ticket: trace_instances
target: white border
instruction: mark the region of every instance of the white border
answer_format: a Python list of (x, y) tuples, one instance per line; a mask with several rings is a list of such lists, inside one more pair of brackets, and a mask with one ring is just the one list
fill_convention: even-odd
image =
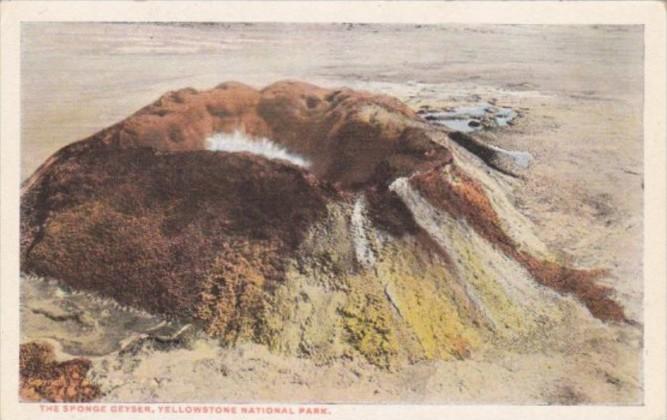
[(534, 406), (332, 405), (333, 415), (326, 417), (336, 419), (381, 418), (388, 419), (422, 418), (427, 419), (538, 419), (665, 419), (665, 348), (666, 268), (666, 159), (665, 136), (666, 129), (665, 76), (665, 3), (657, 1), (561, 2), (472, 1), (460, 2), (355, 2), (351, 1), (321, 2), (246, 2), (176, 1), (148, 2), (91, 2), (0, 2), (2, 50), (1, 71), (0, 215), (1, 333), (2, 419), (59, 418), (63, 419), (162, 418), (166, 419), (215, 418), (275, 418), (279, 416), (197, 416), (167, 415), (159, 417), (113, 414), (48, 416), (40, 413), (39, 404), (19, 404), (17, 384), (18, 348), (18, 288), (19, 270), (18, 257), (19, 231), (18, 227), (20, 115), (20, 23), (46, 21), (211, 21), (423, 23), (604, 24), (642, 24), (645, 29), (645, 107), (644, 130), (645, 182), (645, 315), (645, 397), (643, 406), (580, 406), (572, 407)]

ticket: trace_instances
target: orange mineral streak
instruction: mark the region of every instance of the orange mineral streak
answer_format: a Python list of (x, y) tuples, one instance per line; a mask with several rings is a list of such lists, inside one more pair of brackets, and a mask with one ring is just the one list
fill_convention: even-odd
[(481, 185), (452, 163), (436, 169), (413, 176), (410, 182), (430, 203), (455, 217), (464, 219), (482, 236), (501, 249), (503, 253), (521, 263), (538, 283), (562, 293), (574, 294), (587, 307), (593, 316), (604, 321), (627, 321), (622, 306), (609, 297), (614, 290), (607, 287), (596, 284), (595, 280), (605, 274), (605, 270), (580, 270), (562, 266), (554, 262), (539, 259), (522, 250), (518, 246), (503, 230), (498, 216)]

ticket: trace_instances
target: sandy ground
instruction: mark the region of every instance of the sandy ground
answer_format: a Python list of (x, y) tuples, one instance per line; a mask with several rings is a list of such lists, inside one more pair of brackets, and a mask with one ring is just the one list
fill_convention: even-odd
[[(482, 139), (507, 149), (531, 152), (535, 159), (520, 181), (512, 182), (515, 205), (535, 224), (538, 236), (565, 261), (580, 267), (603, 267), (611, 270), (608, 279), (631, 319), (642, 322), (642, 229), (643, 158), (642, 129), (642, 27), (546, 26), (445, 26), (306, 25), (286, 27), (279, 25), (237, 25), (183, 26), (108, 24), (25, 24), (23, 29), (22, 94), (22, 178), (26, 178), (52, 153), (64, 145), (87, 136), (127, 116), (166, 91), (185, 87), (208, 88), (228, 79), (259, 86), (290, 77), (332, 87), (347, 86), (395, 95), (416, 109), (422, 105), (455, 106), (491, 101), (521, 112), (513, 126), (481, 134)], [(53, 339), (64, 354), (81, 354), (93, 358), (95, 378), (106, 383), (108, 401), (233, 401), (290, 399), (330, 401), (483, 402), (528, 403), (639, 403), (642, 399), (641, 362), (641, 327), (586, 326), (604, 332), (604, 340), (586, 340), (586, 331), (553, 331), (533, 351), (480, 354), (467, 361), (423, 363), (398, 372), (384, 372), (356, 360), (317, 367), (308, 360), (279, 357), (258, 346), (246, 345), (227, 350), (193, 332), (184, 346), (162, 352), (159, 341), (144, 336), (162, 321), (154, 317), (118, 309), (110, 303), (63, 291), (52, 284), (29, 278), (22, 281), (22, 339)], [(90, 313), (93, 319), (61, 321), (57, 311)], [(167, 326), (167, 337), (182, 326)], [(184, 389), (181, 377), (193, 384)], [(562, 343), (570, 333), (572, 343)], [(124, 319), (122, 325), (108, 319)]]

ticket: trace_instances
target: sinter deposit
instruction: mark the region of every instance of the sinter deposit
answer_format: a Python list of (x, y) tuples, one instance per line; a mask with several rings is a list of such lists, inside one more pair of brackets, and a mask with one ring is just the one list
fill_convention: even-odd
[[(581, 270), (561, 264), (531, 233), (532, 227), (510, 203), (502, 180), (527, 167), (531, 156), (487, 145), (468, 134), (433, 125), (395, 98), (347, 89), (331, 90), (288, 80), (258, 90), (239, 83), (225, 83), (205, 92), (188, 89), (171, 92), (121, 122), (56, 152), (23, 184), (21, 208), (21, 263), (23, 272), (54, 279), (75, 290), (93, 292), (127, 306), (195, 325), (227, 346), (256, 343), (280, 355), (304, 357), (319, 363), (358, 358), (387, 371), (416, 361), (464, 359), (487, 346), (515, 347), (551, 329), (593, 318), (610, 324), (631, 322), (612, 296), (612, 289), (597, 282), (606, 275), (604, 270)], [(488, 116), (500, 127), (515, 117), (509, 109), (488, 107), (465, 110), (468, 119)], [(428, 115), (437, 120), (453, 121), (461, 110)]]

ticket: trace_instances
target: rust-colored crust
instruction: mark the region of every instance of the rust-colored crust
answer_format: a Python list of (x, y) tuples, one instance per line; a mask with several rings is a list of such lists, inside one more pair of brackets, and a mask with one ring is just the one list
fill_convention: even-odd
[(53, 349), (49, 344), (43, 343), (31, 342), (20, 345), (20, 398), (25, 401), (76, 402), (86, 402), (94, 400), (101, 396), (100, 388), (87, 379), (86, 375), (91, 366), (90, 360), (78, 358), (62, 362), (55, 362)]

